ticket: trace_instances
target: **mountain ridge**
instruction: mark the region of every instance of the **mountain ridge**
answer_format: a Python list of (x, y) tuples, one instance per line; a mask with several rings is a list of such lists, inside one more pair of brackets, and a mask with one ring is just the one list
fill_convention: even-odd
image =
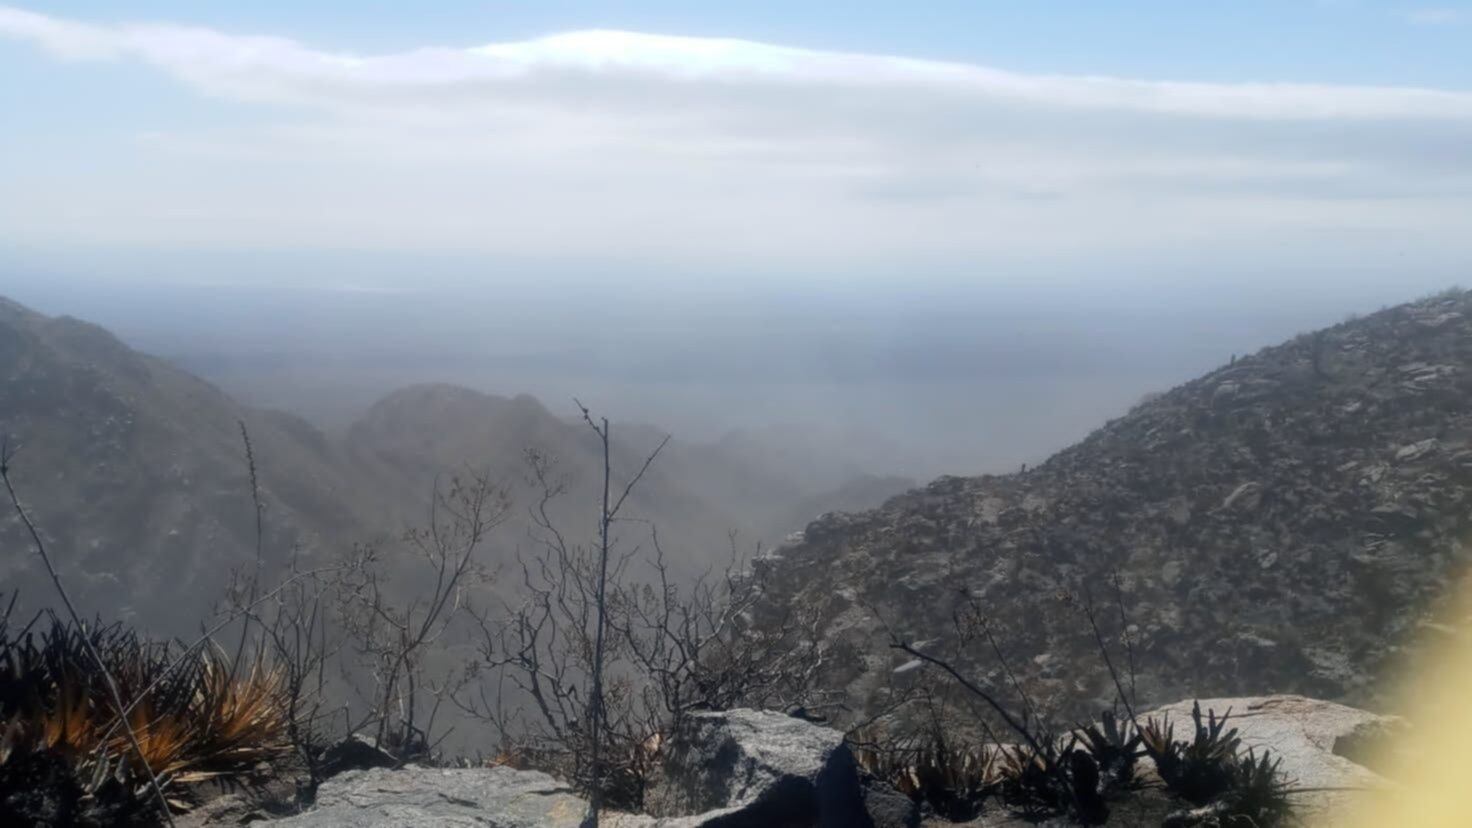
[[(885, 624), (901, 639), (926, 641), (994, 687), (1009, 681), (997, 659), (959, 645), (952, 614), (977, 605), (989, 620), (1009, 666), (1040, 704), (1081, 716), (1112, 702), (1116, 691), (1079, 607), (1087, 593), (1121, 664), (1127, 627), (1143, 702), (1175, 697), (1289, 691), (1360, 704), (1383, 699), (1384, 683), (1436, 609), (1439, 594), (1467, 569), (1472, 453), (1472, 293), (1450, 292), (1337, 325), (1260, 351), (1145, 401), (1037, 466), (1015, 474), (940, 478), (866, 513), (824, 516), (764, 561), (771, 608), (819, 606), (825, 615), (824, 637), (841, 652), (829, 680), (846, 689), (856, 708), (883, 708), (900, 660), (886, 650)], [(1116, 611), (1115, 574), (1120, 580), (1124, 624)]]
[[(164, 635), (186, 633), (207, 617), (232, 571), (251, 564), (255, 556), (254, 514), (241, 428), (249, 432), (264, 509), (264, 565), (270, 578), (294, 556), (322, 562), (362, 541), (392, 547), (405, 527), (423, 521), (435, 481), (468, 470), (486, 470), (526, 498), (522, 452), (531, 446), (557, 457), (570, 489), (553, 513), (581, 538), (594, 524), (592, 483), (601, 473), (601, 448), (586, 425), (558, 417), (530, 395), (500, 397), (442, 383), (410, 386), (386, 395), (361, 415), (345, 435), (329, 435), (296, 415), (241, 405), (216, 386), (162, 359), (133, 350), (100, 326), (68, 317), (47, 317), (0, 297), (0, 434), (21, 447), (12, 471), (22, 496), (56, 552), (64, 577), (84, 611), (117, 617)], [(677, 562), (696, 573), (729, 556), (727, 530), (739, 529), (742, 538), (774, 540), (802, 525), (786, 512), (792, 499), (811, 497), (816, 508), (867, 505), (911, 482), (891, 481), (887, 490), (826, 492), (778, 485), (780, 472), (746, 463), (740, 455), (674, 440), (630, 504), (631, 515), (657, 521)], [(0, 544), (13, 551), (0, 560), (0, 582), (21, 587), (25, 603), (48, 605), (50, 592), (13, 510), (0, 517)], [(652, 447), (657, 428), (614, 424), (615, 474), (629, 472)], [(506, 564), (525, 538), (523, 502), (486, 552), (489, 565)]]

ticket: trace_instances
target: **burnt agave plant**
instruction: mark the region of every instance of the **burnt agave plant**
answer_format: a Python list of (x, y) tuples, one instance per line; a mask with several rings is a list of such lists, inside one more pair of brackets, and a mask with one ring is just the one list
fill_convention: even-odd
[[(287, 701), (280, 673), (258, 665), (232, 670), (224, 656), (209, 650), (178, 653), (146, 641), (120, 625), (81, 626), (48, 615), (41, 630), (27, 628), (14, 635), (0, 625), (0, 824), (87, 824), (95, 815), (100, 824), (128, 824), (132, 814), (150, 814), (154, 806), (145, 767), (166, 787), (211, 780), (250, 783), (257, 768), (287, 753)], [(123, 727), (93, 652), (131, 706)]]
[(1098, 722), (1080, 727), (1077, 740), (1082, 749), (1086, 751), (1098, 769), (1101, 790), (1130, 787), (1136, 783), (1135, 768), (1137, 760), (1142, 754), (1141, 748), (1143, 737), (1128, 720), (1119, 718), (1112, 711), (1103, 711)]
[(889, 743), (882, 746), (872, 744), (855, 750), (861, 770), (887, 783), (916, 802), (926, 803), (939, 817), (956, 821), (968, 821), (980, 814), (985, 800), (994, 793), (1002, 782), (1001, 770), (996, 753), (976, 746), (950, 744), (938, 732)]
[(1236, 728), (1227, 729), (1230, 709), (1219, 718), (1210, 710), (1204, 717), (1198, 702), (1193, 705), (1192, 716), (1194, 727), (1191, 741), (1177, 741), (1174, 737), (1174, 726), (1165, 719), (1148, 721), (1142, 730), (1142, 746), (1155, 763), (1162, 780), (1172, 792), (1190, 802), (1200, 805), (1208, 803), (1227, 791), (1232, 783), (1232, 769), (1241, 741)]
[(1292, 786), (1280, 772), (1281, 759), (1272, 759), (1268, 750), (1258, 756), (1250, 749), (1245, 756), (1238, 757), (1231, 765), (1231, 782), (1229, 790), (1222, 798), (1227, 807), (1223, 820), (1224, 825), (1276, 826), (1288, 822), (1292, 812), (1289, 795)]

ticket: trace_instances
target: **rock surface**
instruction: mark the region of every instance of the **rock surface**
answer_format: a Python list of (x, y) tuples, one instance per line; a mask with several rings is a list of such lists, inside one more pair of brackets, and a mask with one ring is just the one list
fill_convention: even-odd
[[(774, 713), (741, 710), (697, 715), (669, 741), (661, 772), (650, 793), (652, 815), (604, 814), (602, 824), (616, 828), (815, 828), (822, 826), (905, 828), (919, 824), (919, 812), (902, 795), (861, 789), (858, 773), (840, 732)], [(505, 828), (578, 826), (587, 803), (547, 774), (501, 767), (445, 770), (410, 766), (401, 770), (376, 769), (347, 772), (322, 784), (314, 809), (269, 824), (295, 828), (342, 828), (346, 826), (475, 826)], [(1403, 728), (1401, 720), (1299, 695), (1208, 699), (1200, 701), (1203, 710), (1232, 711), (1229, 725), (1238, 729), (1244, 749), (1270, 750), (1295, 788), (1313, 789), (1293, 797), (1302, 817), (1311, 818), (1391, 783), (1348, 756), (1362, 739), (1378, 740)], [(1181, 808), (1153, 784), (1124, 799), (1111, 802), (1110, 825), (1159, 824), (1166, 815)], [(968, 825), (978, 828), (1002, 828), (1038, 824), (997, 804)], [(1145, 715), (1171, 717), (1178, 729), (1190, 726), (1191, 701), (1164, 706)], [(1153, 773), (1146, 758), (1139, 771), (1147, 782)], [(926, 826), (952, 825), (930, 819)]]
[[(1376, 739), (1403, 727), (1402, 720), (1331, 702), (1290, 695), (1279, 696), (1203, 699), (1199, 702), (1203, 712), (1210, 710), (1220, 715), (1231, 709), (1228, 726), (1238, 729), (1243, 749), (1268, 750), (1282, 762), (1280, 770), (1293, 787), (1310, 790), (1294, 795), (1293, 802), (1307, 818), (1334, 808), (1352, 805), (1354, 800), (1393, 783), (1344, 754), (1354, 752), (1346, 748), (1365, 738)], [(1177, 724), (1177, 730), (1190, 726), (1192, 701), (1173, 703), (1148, 714), (1152, 716), (1166, 715)]]
[(1149, 400), (1039, 466), (1017, 474), (942, 478), (866, 513), (828, 515), (808, 527), (801, 539), (758, 561), (774, 616), (791, 607), (817, 608), (824, 614), (823, 636), (836, 650), (826, 684), (845, 689), (857, 717), (881, 708), (905, 658), (890, 650), (879, 617), (900, 636), (956, 660), (975, 680), (997, 688), (1011, 683), (987, 645), (958, 649), (953, 616), (971, 600), (984, 610), (1008, 662), (1036, 701), (1068, 718), (1091, 717), (1114, 700), (1115, 689), (1077, 602), (1059, 601), (1059, 593), (1093, 594), (1117, 663), (1124, 662), (1113, 574), (1119, 573), (1143, 705), (1200, 695), (1298, 693), (1363, 705), (1383, 701), (1392, 669), (1435, 611), (1439, 595), (1472, 561), (1472, 556), (1472, 376), (1472, 294), (1454, 292), (1353, 320), (1257, 353)]
[[(271, 825), (296, 828), (431, 828), (435, 826), (477, 826), (481, 828), (576, 828), (587, 810), (585, 802), (547, 774), (506, 768), (436, 769), (410, 766), (399, 770), (377, 769), (349, 772), (325, 781), (319, 790), (315, 807), (299, 815), (270, 822)], [(613, 814), (602, 823), (620, 828), (653, 824), (650, 819)]]
[[(866, 813), (855, 764), (840, 732), (779, 713), (739, 710), (695, 714), (665, 742), (664, 759), (647, 799), (651, 815), (605, 814), (600, 823), (615, 828), (743, 828), (843, 828), (873, 825)], [(542, 773), (505, 768), (435, 769), (412, 766), (400, 770), (376, 769), (348, 771), (322, 783), (312, 810), (270, 824), (303, 828), (337, 828), (341, 826), (406, 826), (458, 825), (503, 828), (578, 826), (588, 805), (563, 784)]]
[(651, 813), (662, 818), (701, 815), (698, 825), (847, 826), (867, 824), (855, 763), (841, 733), (771, 711), (736, 710), (727, 712), (693, 714), (668, 739), (660, 772), (645, 802)]

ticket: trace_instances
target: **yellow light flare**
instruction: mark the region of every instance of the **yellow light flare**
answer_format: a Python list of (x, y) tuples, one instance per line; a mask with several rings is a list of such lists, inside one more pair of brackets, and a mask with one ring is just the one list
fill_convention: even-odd
[(1409, 719), (1406, 735), (1384, 748), (1375, 769), (1396, 782), (1396, 788), (1349, 800), (1349, 804), (1317, 824), (1358, 828), (1472, 826), (1472, 694), (1472, 596), (1472, 578), (1468, 578), (1449, 599), (1446, 617), (1453, 623), (1428, 626), (1428, 634), (1440, 640), (1428, 644), (1419, 655), (1407, 662), (1406, 679), (1397, 692), (1394, 710)]

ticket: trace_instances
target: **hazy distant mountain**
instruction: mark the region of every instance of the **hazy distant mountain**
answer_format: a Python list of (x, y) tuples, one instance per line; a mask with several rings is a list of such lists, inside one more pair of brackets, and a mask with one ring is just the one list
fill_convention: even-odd
[[(334, 448), (313, 427), (288, 415), (252, 410), (238, 405), (214, 387), (160, 360), (132, 351), (102, 329), (68, 317), (47, 318), (0, 299), (0, 432), (20, 448), (11, 473), (44, 532), (68, 585), (85, 610), (138, 617), (174, 630), (195, 624), (219, 594), (229, 568), (255, 560), (254, 511), (239, 423), (246, 422), (254, 443), (267, 510), (265, 556), (275, 566), (296, 544), (315, 545), (362, 532), (366, 527), (357, 485), (342, 474)], [(0, 512), (0, 584), (24, 588), (30, 602), (50, 600), (41, 569), (8, 502)]]
[[(449, 385), (419, 385), (395, 392), (371, 407), (342, 437), (329, 437), (298, 417), (241, 406), (215, 387), (165, 362), (136, 352), (96, 326), (65, 317), (47, 318), (0, 299), (0, 432), (21, 446), (13, 474), (84, 610), (133, 618), (156, 633), (180, 632), (197, 624), (217, 600), (232, 568), (252, 564), (255, 553), (254, 516), (240, 422), (250, 429), (266, 512), (264, 558), (269, 573), (293, 553), (327, 556), (362, 540), (391, 539), (407, 525), (421, 521), (435, 480), (468, 469), (486, 470), (507, 484), (518, 498), (508, 522), (486, 552), (489, 565), (507, 562), (526, 539), (524, 451), (531, 446), (555, 457), (569, 490), (553, 511), (575, 539), (593, 537), (602, 451), (587, 424), (555, 416), (532, 397), (501, 398)], [(743, 545), (775, 541), (830, 508), (867, 508), (910, 485), (910, 480), (888, 478), (842, 487), (848, 479), (830, 474), (793, 481), (787, 467), (770, 465), (771, 453), (672, 441), (630, 501), (625, 514), (657, 524), (672, 560), (686, 571), (701, 570), (728, 555), (728, 531), (737, 531)], [(50, 590), (9, 504), (0, 510), (0, 585), (21, 587), (31, 605), (50, 602)], [(656, 427), (614, 425), (615, 476), (630, 475), (663, 435)], [(647, 542), (647, 524), (630, 522), (624, 530), (627, 543)]]
[[(873, 609), (902, 635), (949, 656), (956, 642), (952, 618), (971, 594), (990, 621), (1010, 665), (1038, 699), (1077, 713), (1111, 700), (1115, 692), (1086, 621), (1059, 593), (1092, 594), (1121, 671), (1126, 659), (1110, 573), (1119, 572), (1144, 700), (1286, 691), (1354, 701), (1372, 698), (1412, 638), (1431, 629), (1437, 597), (1459, 580), (1472, 551), (1472, 293), (1451, 293), (1360, 318), (1259, 352), (1149, 400), (1033, 470), (1001, 476), (943, 478), (864, 514), (830, 516), (807, 527), (804, 540), (774, 553), (773, 603), (824, 607), (830, 639), (851, 649), (833, 676), (857, 703), (879, 701), (900, 658), (887, 648)], [(985, 644), (970, 646), (963, 663), (981, 680), (1003, 689), (1009, 682)]]
[[(396, 481), (408, 503), (419, 504), (438, 474), (464, 467), (489, 469), (518, 493), (524, 505), (536, 494), (525, 479), (524, 450), (534, 447), (552, 456), (569, 491), (555, 504), (552, 515), (586, 539), (594, 534), (602, 473), (601, 445), (585, 422), (557, 417), (532, 396), (498, 397), (451, 385), (434, 384), (404, 388), (377, 403), (349, 429), (342, 445), (356, 467), (371, 479)], [(770, 546), (826, 510), (868, 508), (915, 484), (910, 479), (829, 472), (794, 476), (771, 449), (747, 452), (725, 443), (711, 445), (671, 440), (630, 499), (625, 516), (657, 524), (666, 551), (688, 572), (700, 571), (729, 557), (728, 533), (736, 532), (740, 546), (748, 552), (758, 541)], [(665, 436), (656, 426), (614, 423), (612, 427), (615, 485), (634, 473)], [(519, 509), (503, 534), (508, 549), (526, 534)], [(623, 528), (628, 543), (647, 542), (647, 530), (634, 521)]]

